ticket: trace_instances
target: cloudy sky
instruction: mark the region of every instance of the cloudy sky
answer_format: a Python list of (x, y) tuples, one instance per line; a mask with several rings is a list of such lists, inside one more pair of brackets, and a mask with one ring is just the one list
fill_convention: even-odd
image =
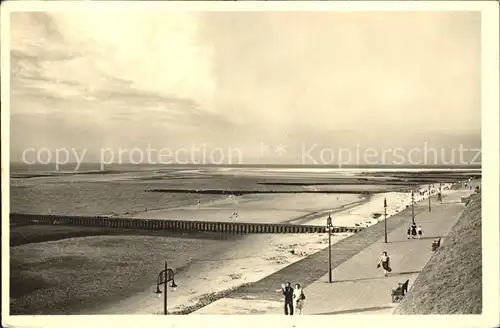
[(247, 161), (273, 162), (272, 153), (263, 157), (259, 150), (263, 142), (270, 145), (279, 143), (287, 146), (287, 156), (297, 156), (303, 144), (319, 144), (331, 147), (414, 147), (426, 141), (441, 147), (480, 146), (480, 15), (472, 12), (394, 13), (301, 12), (111, 13), (37, 13), (11, 14), (11, 140), (13, 161), (27, 147), (63, 147), (84, 148), (94, 151), (104, 147), (180, 147), (192, 144), (216, 147), (236, 147), (243, 150)]

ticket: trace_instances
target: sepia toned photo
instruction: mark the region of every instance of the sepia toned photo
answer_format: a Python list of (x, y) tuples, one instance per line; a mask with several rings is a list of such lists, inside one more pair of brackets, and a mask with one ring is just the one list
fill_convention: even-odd
[(485, 286), (485, 262), (498, 254), (498, 231), (485, 243), (485, 224), (498, 224), (498, 216), (485, 215), (484, 196), (498, 200), (494, 192), (488, 194), (487, 183), (498, 188), (498, 166), (493, 165), (494, 176), (485, 170), (485, 158), (492, 160), (492, 153), (485, 150), (485, 122), (484, 17), (479, 10), (290, 10), (255, 6), (253, 10), (102, 10), (14, 10), (2, 16), (2, 46), (7, 35), (8, 50), (2, 50), (2, 202), (4, 234), (2, 239), (3, 271), (7, 276), (2, 307), (11, 317), (61, 315), (216, 315), (334, 316), (341, 315), (487, 315), (486, 293), (497, 293), (498, 282)]

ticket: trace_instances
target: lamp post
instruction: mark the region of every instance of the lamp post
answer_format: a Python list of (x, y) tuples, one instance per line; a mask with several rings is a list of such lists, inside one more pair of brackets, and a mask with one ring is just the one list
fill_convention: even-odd
[(167, 263), (167, 261), (165, 261), (165, 268), (158, 274), (157, 281), (157, 288), (155, 292), (158, 296), (159, 298), (162, 293), (162, 292), (159, 287), (163, 284), (164, 286), (164, 315), (167, 315), (167, 283), (172, 280), (171, 286), (174, 290), (178, 286), (175, 284), (174, 277), (174, 272), (173, 270), (168, 268)]
[(384, 231), (385, 243), (387, 243), (387, 202), (385, 197), (384, 199), (384, 226), (385, 230)]
[(415, 220), (414, 203), (414, 192), (412, 189), (411, 196), (411, 200), (412, 216), (412, 221), (413, 225), (415, 224)]
[(439, 199), (441, 205), (442, 203), (442, 184), (440, 181), (439, 188)]
[(429, 183), (428, 190), (428, 196), (429, 208), (429, 212), (431, 212), (431, 187)]
[(329, 254), (328, 258), (329, 272), (329, 283), (332, 283), (332, 270), (331, 251), (331, 237), (332, 223), (332, 219), (330, 213), (327, 219), (326, 228), (328, 235), (328, 239), (329, 249), (328, 254)]

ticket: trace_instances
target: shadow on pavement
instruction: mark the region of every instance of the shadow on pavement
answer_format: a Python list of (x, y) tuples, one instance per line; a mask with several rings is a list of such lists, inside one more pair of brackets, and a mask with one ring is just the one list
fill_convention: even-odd
[(378, 276), (380, 277), (361, 278), (357, 279), (341, 280), (334, 280), (333, 283), (353, 282), (362, 281), (366, 281), (380, 279), (385, 279), (396, 276), (410, 275), (414, 274), (418, 274), (422, 271), (410, 271), (408, 272), (393, 272), (388, 274), (388, 277)]
[(387, 244), (399, 243), (406, 242), (414, 241), (419, 240), (432, 240), (440, 238), (444, 239), (447, 236), (425, 236), (427, 237), (418, 238), (414, 238), (406, 239), (408, 238), (398, 240), (390, 241), (387, 242)]
[(341, 310), (332, 312), (320, 313), (316, 313), (313, 315), (328, 315), (343, 314), (347, 314), (363, 312), (377, 311), (379, 310), (390, 309), (394, 307), (388, 306), (379, 306), (377, 307), (370, 307), (353, 309), (345, 310)]

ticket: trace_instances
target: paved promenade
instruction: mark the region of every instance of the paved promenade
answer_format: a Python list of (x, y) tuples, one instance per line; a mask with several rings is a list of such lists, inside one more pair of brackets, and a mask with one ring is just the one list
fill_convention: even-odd
[[(424, 232), (424, 237), (420, 240), (407, 239), (406, 232), (408, 225), (404, 225), (388, 234), (388, 244), (382, 239), (368, 247), (337, 268), (333, 271), (334, 283), (329, 285), (327, 275), (307, 287), (308, 301), (303, 314), (355, 314), (392, 314), (397, 304), (392, 303), (391, 290), (395, 288), (399, 282), (410, 280), (410, 288), (417, 277), (432, 256), (431, 245), (434, 239), (441, 237), (442, 243), (446, 243), (446, 236), (457, 221), (465, 206), (459, 203), (461, 196), (471, 194), (468, 190), (449, 193), (445, 203), (433, 206), (432, 212), (423, 212), (415, 219), (416, 223), (422, 225)], [(384, 277), (383, 270), (375, 268), (379, 258), (384, 249), (389, 254), (393, 271)]]
[[(383, 222), (332, 245), (333, 283), (328, 283), (328, 272), (327, 268), (328, 248), (285, 268), (274, 274), (250, 286), (195, 312), (194, 314), (283, 314), (282, 294), (277, 289), (286, 281), (303, 284), (307, 298), (303, 314), (392, 314), (397, 304), (391, 303), (391, 289), (395, 288), (398, 283), (410, 279), (410, 288), (432, 255), (431, 246), (433, 240), (442, 237), (442, 243), (446, 243), (446, 236), (458, 219), (465, 207), (460, 201), (462, 196), (471, 194), (468, 187), (457, 190), (447, 191), (442, 205), (432, 200), (432, 211), (428, 213), (428, 201), (415, 205), (415, 221), (424, 228), (424, 237), (420, 240), (407, 240), (406, 231), (411, 222), (411, 210), (407, 210), (388, 218), (388, 244), (384, 243), (383, 232), (384, 226)], [(384, 250), (388, 252), (393, 270), (387, 277), (376, 266), (381, 254)]]

